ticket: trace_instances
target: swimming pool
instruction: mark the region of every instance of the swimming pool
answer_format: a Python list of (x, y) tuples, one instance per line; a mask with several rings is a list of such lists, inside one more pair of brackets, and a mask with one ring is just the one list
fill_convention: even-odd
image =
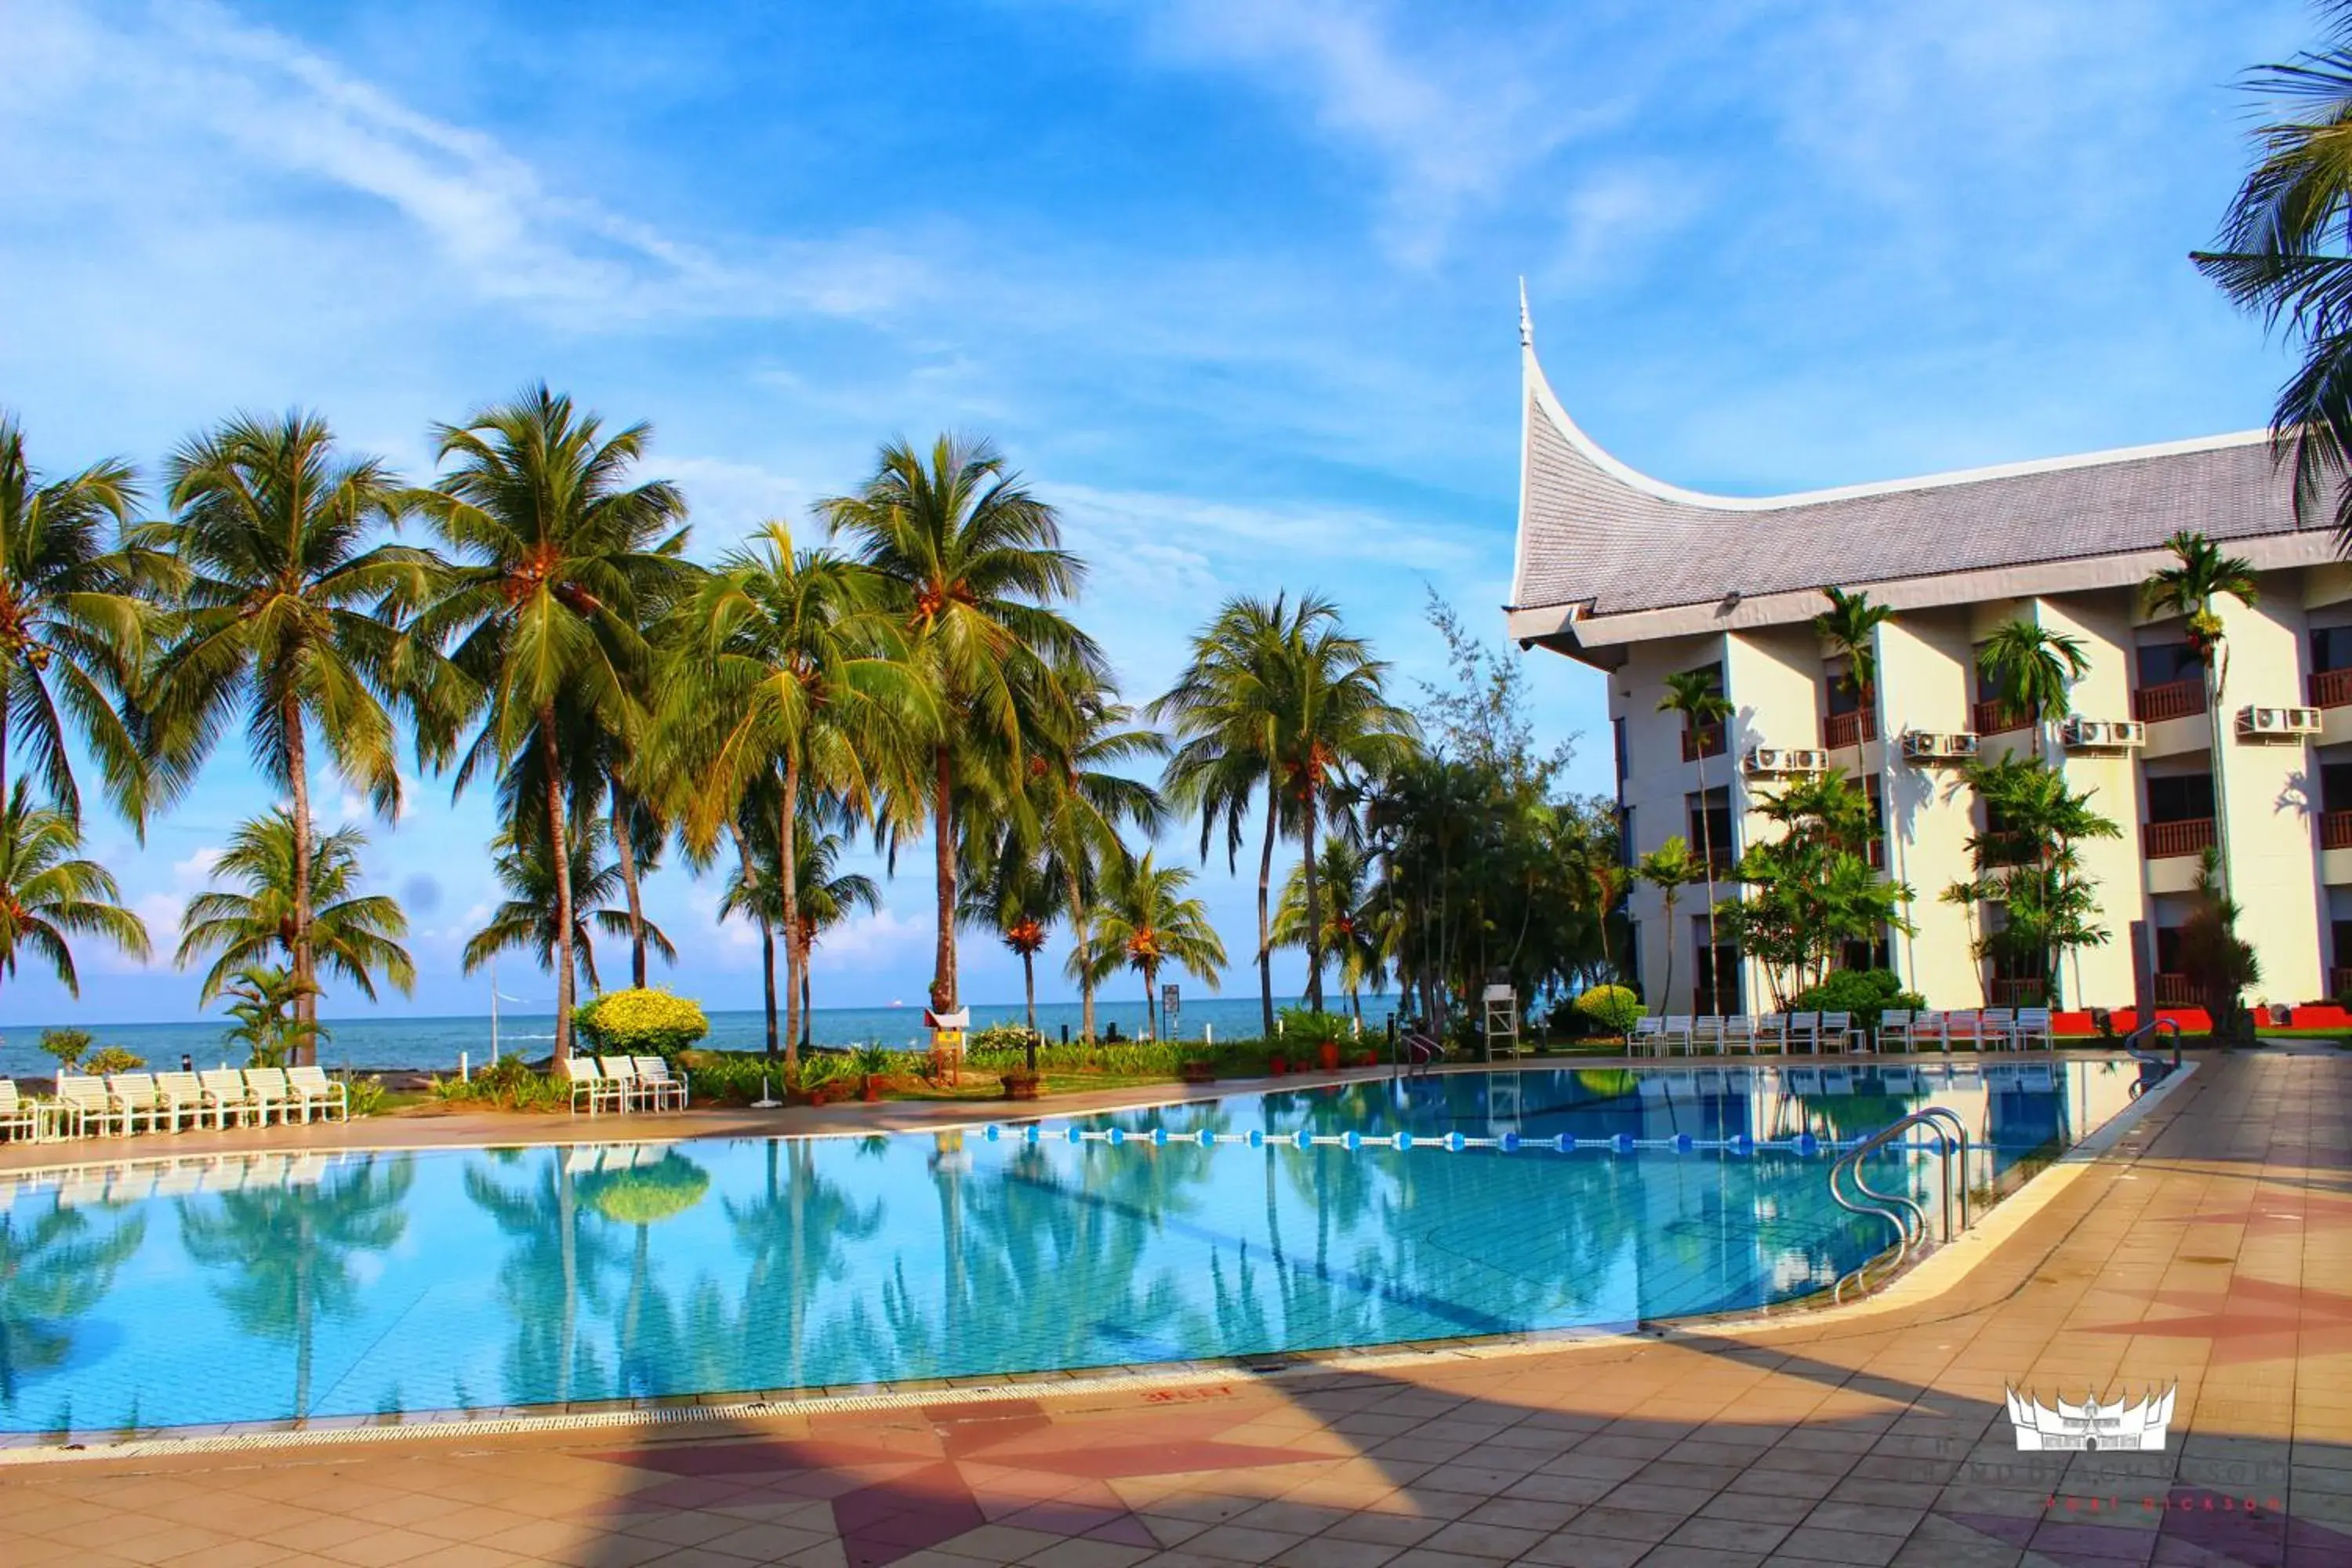
[(966, 1132), (190, 1161), (0, 1184), (0, 1432), (87, 1433), (901, 1382), (1611, 1325), (1758, 1307), (1822, 1289), (1885, 1244), (1884, 1224), (1837, 1210), (1825, 1193), (1827, 1156), (1793, 1150), (1351, 1150), (1283, 1142), (1298, 1130), (1555, 1139), (1853, 1140), (1930, 1100), (1958, 1110), (1983, 1146), (1973, 1179), (2074, 1141), (2127, 1104), (2140, 1079), (2132, 1063), (2081, 1062), (1857, 1068), (1782, 1068), (1479, 1073), (1320, 1087), (1078, 1119), (1079, 1127), (1269, 1134), (1265, 1146), (1080, 1142)]

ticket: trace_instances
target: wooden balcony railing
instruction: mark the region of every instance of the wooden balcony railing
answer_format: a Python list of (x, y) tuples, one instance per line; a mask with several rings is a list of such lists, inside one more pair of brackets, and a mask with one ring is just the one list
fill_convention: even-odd
[(1724, 725), (1715, 724), (1695, 729), (1685, 728), (1682, 736), (1682, 759), (1686, 763), (1695, 762), (1703, 757), (1721, 756), (1726, 751), (1726, 738)]
[(2352, 668), (2316, 671), (2311, 677), (2309, 682), (2309, 697), (2311, 705), (2321, 709), (2352, 706)]
[(1990, 1005), (1998, 1006), (2037, 1006), (2043, 1003), (2046, 982), (2040, 978), (2025, 978), (2007, 979), (1996, 977), (1989, 981), (1988, 993)]
[(2324, 814), (2321, 825), (2322, 848), (2330, 850), (2352, 848), (2352, 811), (2331, 811)]
[(1859, 709), (1853, 711), (1826, 715), (1822, 728), (1822, 743), (1825, 749), (1835, 750), (1851, 748), (1877, 738), (1877, 728), (1874, 712), (1866, 709)]
[(2152, 976), (2155, 999), (2159, 1005), (2173, 1006), (2194, 1006), (2200, 1001), (2189, 976), (2179, 973), (2158, 973)]
[(2205, 706), (2205, 685), (2202, 677), (2137, 689), (2132, 693), (2133, 718), (2144, 722), (2152, 722), (2201, 714)]
[(2215, 845), (2214, 820), (2210, 817), (2160, 823), (2151, 822), (2144, 826), (2145, 855), (2150, 859), (2197, 855)]
[(1994, 699), (1976, 702), (1972, 709), (1972, 728), (1979, 736), (2022, 731), (2030, 726), (2030, 717), (2026, 713), (2009, 708), (2001, 700)]

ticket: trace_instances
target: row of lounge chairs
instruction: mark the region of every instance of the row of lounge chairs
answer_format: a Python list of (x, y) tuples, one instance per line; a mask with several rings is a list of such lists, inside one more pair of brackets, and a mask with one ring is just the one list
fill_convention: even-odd
[(576, 1115), (583, 1105), (593, 1116), (606, 1109), (621, 1112), (685, 1108), (688, 1102), (688, 1087), (684, 1079), (672, 1074), (666, 1060), (658, 1056), (626, 1056), (599, 1057), (575, 1055), (557, 1060), (558, 1074), (570, 1085), (572, 1111)]
[[(1710, 1054), (1866, 1051), (1874, 1049), (1872, 1032), (1857, 1026), (1849, 1012), (1795, 1012), (1760, 1016), (1645, 1016), (1637, 1021), (1628, 1038), (1633, 1054)], [(2049, 1048), (2052, 1044), (2051, 1013), (2046, 1007), (1948, 1011), (1890, 1009), (1882, 1014), (1874, 1047), (1879, 1050)]]
[(211, 1127), (265, 1125), (272, 1121), (349, 1119), (347, 1088), (313, 1066), (287, 1068), (263, 1068), (93, 1075), (60, 1074), (53, 1099), (43, 1100), (23, 1096), (13, 1079), (0, 1079), (0, 1132), (17, 1139), (103, 1136)]

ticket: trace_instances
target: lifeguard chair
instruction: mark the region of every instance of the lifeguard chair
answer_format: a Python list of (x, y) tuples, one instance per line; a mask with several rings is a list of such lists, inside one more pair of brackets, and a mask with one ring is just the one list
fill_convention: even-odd
[(1519, 1048), (1519, 1017), (1515, 987), (1506, 983), (1486, 984), (1483, 994), (1485, 1012), (1482, 1030), (1487, 1060), (1492, 1061), (1499, 1052), (1506, 1057), (1516, 1058)]

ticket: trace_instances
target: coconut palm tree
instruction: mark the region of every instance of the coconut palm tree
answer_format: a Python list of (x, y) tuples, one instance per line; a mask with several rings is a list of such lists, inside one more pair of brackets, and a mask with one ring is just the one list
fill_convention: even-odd
[[(273, 422), (240, 416), (184, 442), (165, 466), (173, 516), (167, 531), (181, 576), (173, 635), (161, 658), (146, 720), (155, 754), (175, 782), (184, 782), (234, 715), (242, 715), (250, 756), (267, 784), (285, 794), (296, 822), (311, 824), (309, 749), (314, 733), (346, 782), (365, 793), (379, 815), (397, 816), (403, 796), (392, 702), (410, 698), (431, 676), (433, 660), (403, 636), (397, 622), (431, 591), (441, 564), (429, 551), (369, 541), (376, 528), (396, 522), (404, 492), (379, 459), (345, 456), (323, 418), (298, 412)], [(295, 839), (293, 972), (315, 985), (315, 960), (310, 946), (312, 843), (306, 834)], [(315, 1020), (315, 987), (301, 1001), (304, 1019)]]
[[(1334, 834), (1324, 838), (1317, 862), (1324, 949), (1337, 959), (1340, 982), (1355, 1016), (1362, 1018), (1361, 991), (1368, 986), (1378, 992), (1386, 984), (1387, 964), (1370, 891), (1371, 858), (1361, 847)], [(1306, 863), (1304, 858), (1286, 878), (1274, 918), (1272, 935), (1278, 948), (1306, 946)]]
[(1875, 631), (1893, 617), (1892, 608), (1874, 602), (1865, 591), (1848, 592), (1833, 586), (1822, 589), (1831, 607), (1814, 618), (1813, 630), (1848, 661), (1847, 679), (1855, 694), (1866, 706), (1874, 693), (1876, 682)]
[(299, 1053), (313, 1053), (326, 1032), (320, 1026), (299, 1016), (299, 1005), (309, 994), (289, 969), (257, 963), (239, 968), (227, 977), (215, 994), (231, 999), (226, 1011), (235, 1023), (222, 1034), (226, 1043), (246, 1047), (251, 1067), (281, 1067)]
[[(626, 910), (606, 906), (620, 889), (618, 867), (602, 858), (607, 845), (603, 823), (593, 817), (573, 822), (562, 841), (571, 859), (567, 871), (573, 897), (562, 902), (555, 897), (560, 876), (548, 852), (548, 839), (531, 823), (520, 839), (510, 831), (493, 839), (495, 874), (510, 895), (467, 942), (462, 954), (463, 972), (470, 974), (500, 952), (519, 949), (528, 952), (543, 969), (552, 970), (558, 963), (575, 962), (593, 993), (601, 990), (591, 935), (593, 929), (625, 940), (632, 932)], [(676, 949), (656, 925), (646, 924), (646, 938), (666, 961), (676, 963)], [(558, 929), (559, 911), (568, 902), (574, 915), (568, 933)], [(569, 985), (559, 988), (561, 997), (572, 994)]]
[[(1707, 730), (1726, 725), (1736, 710), (1720, 689), (1719, 677), (1713, 668), (1673, 673), (1665, 678), (1666, 693), (1658, 705), (1659, 710), (1681, 714), (1689, 733), (1703, 737)], [(1696, 747), (1700, 804), (1701, 859), (1704, 863), (1710, 965), (1719, 945), (1717, 931), (1716, 855), (1711, 839), (1711, 802), (1707, 775), (1707, 748), (1703, 744)], [(1671, 944), (1675, 935), (1670, 927), (1665, 936)], [(1711, 983), (1719, 991), (1720, 976), (1715, 976)]]
[(1009, 825), (995, 835), (992, 842), (969, 837), (966, 849), (971, 862), (962, 870), (960, 909), (964, 923), (995, 936), (1022, 962), (1024, 980), (1025, 1022), (1033, 1039), (1036, 1034), (1034, 959), (1045, 944), (1051, 926), (1065, 913), (1061, 879)]
[(143, 828), (151, 775), (126, 704), (144, 664), (152, 610), (139, 590), (168, 577), (131, 524), (139, 494), (133, 469), (120, 459), (106, 459), (71, 475), (47, 480), (30, 464), (21, 426), (0, 411), (0, 801), (7, 797), (8, 766), (20, 748), (60, 811), (79, 822), (81, 804), (69, 748), (75, 741), (98, 764), (109, 798), (135, 827)]
[(322, 836), (312, 826), (308, 933), (298, 927), (292, 893), (297, 838), (292, 814), (282, 807), (240, 825), (209, 870), (214, 880), (241, 880), (246, 891), (209, 890), (192, 900), (183, 912), (175, 966), (184, 968), (210, 952), (220, 954), (200, 987), (199, 1004), (212, 1000), (232, 972), (278, 952), (290, 960), (299, 936), (305, 934), (316, 965), (333, 971), (353, 984), (372, 1003), (378, 999), (373, 974), (380, 971), (404, 994), (414, 987), (414, 963), (397, 940), (406, 934), (405, 916), (391, 896), (362, 894), (359, 853), (369, 842), (362, 830), (348, 826)]
[(1691, 853), (1686, 838), (1675, 834), (1636, 863), (1635, 875), (1660, 889), (1663, 904), (1663, 924), (1670, 938), (1665, 944), (1665, 966), (1658, 1010), (1662, 1013), (1671, 1006), (1674, 946), (1672, 939), (1681, 889), (1704, 879), (1704, 871)]
[(79, 858), (81, 830), (65, 811), (31, 803), (25, 779), (16, 780), (0, 820), (0, 976), (14, 977), (21, 955), (30, 953), (48, 965), (71, 995), (80, 995), (68, 936), (97, 935), (142, 961), (150, 954), (149, 937), (138, 915), (121, 906), (120, 888), (110, 872), (95, 861)]
[[(932, 688), (909, 658), (907, 638), (878, 609), (884, 584), (874, 569), (824, 550), (796, 550), (785, 526), (772, 522), (746, 546), (726, 556), (676, 617), (678, 679), (667, 681), (669, 728), (690, 737), (697, 782), (685, 826), (699, 843), (710, 843), (756, 780), (780, 771), (772, 796), (780, 816), (768, 839), (779, 848), (777, 929), (789, 933), (799, 928), (797, 856), (803, 797), (813, 793), (866, 814), (891, 777), (890, 757), (906, 752), (905, 736), (936, 733), (941, 718)], [(786, 1059), (795, 1060), (800, 1032), (799, 944), (786, 942)]]
[[(1062, 680), (1071, 700), (1030, 761), (1023, 791), (1034, 821), (1034, 837), (1045, 855), (1044, 874), (1060, 886), (1059, 910), (1068, 917), (1074, 944), (1083, 945), (1089, 931), (1091, 900), (1109, 868), (1129, 857), (1122, 833), (1155, 836), (1166, 818), (1166, 806), (1158, 790), (1119, 770), (1166, 753), (1166, 742), (1156, 731), (1134, 724), (1134, 710), (1118, 701), (1114, 689), (1082, 668), (1063, 671)], [(1095, 985), (1081, 978), (1081, 1038), (1094, 1039)]]
[(1059, 520), (987, 442), (941, 436), (925, 456), (900, 441), (883, 448), (875, 473), (856, 493), (820, 503), (834, 531), (854, 543), (858, 559), (886, 579), (885, 607), (912, 632), (911, 658), (937, 692), (940, 721), (930, 736), (926, 806), (934, 841), (937, 936), (930, 1000), (935, 1010), (953, 1011), (958, 1004), (956, 957), (959, 798), (1006, 797), (1024, 767), (1038, 717), (1067, 706), (1061, 673), (1076, 666), (1107, 680), (1100, 652), (1054, 605), (1076, 595), (1085, 577), (1084, 563), (1062, 548)]
[(795, 935), (801, 991), (801, 1045), (804, 1050), (811, 1045), (811, 963), (814, 949), (825, 934), (860, 913), (878, 913), (884, 905), (879, 884), (865, 873), (838, 870), (839, 859), (847, 844), (842, 833), (822, 829), (804, 814), (801, 821), (801, 838), (796, 858), (798, 928)]
[(2225, 555), (2205, 534), (2184, 530), (2168, 538), (2165, 546), (2174, 555), (2174, 564), (2151, 574), (2143, 585), (2146, 606), (2151, 614), (2183, 614), (2187, 642), (2202, 668), (2212, 785), (2215, 797), (2215, 831), (2219, 883), (2225, 898), (2231, 886), (2223, 736), (2221, 717), (2227, 658), (2223, 622), (2213, 606), (2222, 597), (2233, 598), (2242, 606), (2252, 607), (2260, 595), (2251, 563), (2242, 557)]
[(2332, 2), (2320, 7), (2327, 26), (2320, 48), (2252, 71), (2249, 86), (2271, 116), (2252, 132), (2258, 157), (2225, 214), (2214, 251), (2192, 253), (2192, 261), (2238, 305), (2303, 340), (2303, 362), (2279, 394), (2271, 419), (2276, 450), (2293, 458), (2297, 510), (2332, 500), (2339, 546), (2352, 551), (2352, 491), (2342, 483), (2352, 469), (2352, 257), (2347, 256), (2345, 218), (2352, 210), (2352, 174), (2342, 155), (2344, 127), (2352, 121), (2352, 7)]
[(1999, 626), (1978, 652), (1978, 667), (1992, 683), (2004, 715), (2013, 721), (2021, 718), (2032, 723), (2031, 750), (2037, 762), (2043, 752), (2045, 729), (2052, 721), (2063, 720), (2071, 711), (2071, 685), (2088, 672), (2089, 662), (2081, 639), (2021, 619), (2012, 619)]
[(1097, 908), (1094, 930), (1087, 946), (1074, 953), (1069, 971), (1074, 978), (1089, 972), (1098, 984), (1123, 968), (1135, 970), (1144, 980), (1149, 1031), (1157, 1037), (1157, 976), (1163, 965), (1173, 963), (1215, 990), (1227, 956), (1201, 900), (1181, 896), (1194, 877), (1188, 868), (1156, 868), (1149, 851), (1138, 860), (1114, 869)]
[[(651, 438), (644, 423), (607, 435), (600, 418), (540, 384), (512, 401), (436, 429), (440, 482), (415, 498), (455, 559), (433, 604), (417, 617), (417, 636), (447, 652), (461, 680), (433, 709), (429, 741), (440, 758), (459, 722), (479, 716), (457, 782), (459, 791), (478, 765), (506, 767), (526, 752), (536, 752), (532, 837), (548, 840), (551, 909), (547, 920), (558, 992), (555, 1055), (570, 1055), (579, 893), (572, 881), (578, 773), (563, 742), (583, 721), (605, 732), (636, 733), (649, 650), (640, 627), (690, 581), (683, 494), (665, 480), (628, 483)], [(568, 701), (584, 717), (575, 721), (558, 711)]]

